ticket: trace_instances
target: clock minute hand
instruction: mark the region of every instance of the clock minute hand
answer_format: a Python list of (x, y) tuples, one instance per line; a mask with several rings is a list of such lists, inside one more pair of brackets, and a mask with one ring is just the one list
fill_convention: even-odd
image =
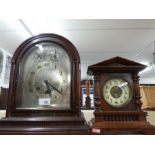
[(123, 83), (119, 85), (120, 88), (126, 85), (128, 85), (128, 83), (126, 82)]
[(45, 80), (44, 82), (47, 86), (47, 87), (51, 86), (50, 87), (55, 90), (59, 93), (62, 94), (62, 92), (60, 91), (54, 86), (50, 83), (49, 84), (48, 80)]

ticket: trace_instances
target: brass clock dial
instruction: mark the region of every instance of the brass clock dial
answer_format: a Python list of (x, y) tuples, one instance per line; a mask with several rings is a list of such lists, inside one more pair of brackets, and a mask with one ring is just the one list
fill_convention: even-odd
[(65, 107), (69, 108), (70, 106), (70, 84), (71, 68), (70, 70), (71, 63), (69, 57), (69, 56), (64, 48), (55, 43), (43, 42), (45, 43), (41, 43), (37, 44), (29, 49), (26, 56), (24, 57), (22, 75), (23, 75), (22, 80), (23, 78), (23, 85), (21, 89), (22, 95), (20, 104), (16, 107), (21, 108), (36, 108), (45, 107), (61, 108)]
[(119, 78), (112, 78), (114, 79), (110, 79), (107, 81), (106, 82), (103, 88), (103, 95), (106, 102), (113, 107), (118, 108), (123, 107), (128, 104), (131, 99), (132, 96), (131, 89), (128, 82), (123, 79)]

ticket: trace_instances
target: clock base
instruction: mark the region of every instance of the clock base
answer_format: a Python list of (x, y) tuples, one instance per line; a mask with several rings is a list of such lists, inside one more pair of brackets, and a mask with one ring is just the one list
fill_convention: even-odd
[(147, 113), (142, 111), (140, 112), (130, 112), (132, 111), (124, 112), (116, 112), (112, 111), (110, 112), (96, 112), (94, 113), (95, 117), (95, 122), (92, 127), (92, 134), (139, 134), (154, 135), (155, 133), (155, 127), (148, 122), (146, 120), (146, 115)]
[(83, 118), (78, 116), (62, 116), (64, 117), (59, 116), (57, 117), (16, 117), (12, 117), (2, 118), (0, 121), (0, 134), (3, 135), (82, 135), (89, 134), (89, 129), (85, 122)]

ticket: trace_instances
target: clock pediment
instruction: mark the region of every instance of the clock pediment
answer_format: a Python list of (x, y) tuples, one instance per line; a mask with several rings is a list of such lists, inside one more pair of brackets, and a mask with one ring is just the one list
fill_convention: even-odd
[(100, 129), (100, 133), (105, 134), (117, 133), (124, 132), (132, 132), (146, 134), (155, 134), (155, 128), (146, 121), (147, 113), (142, 111), (141, 108), (142, 103), (139, 88), (139, 77), (138, 73), (147, 66), (118, 56), (111, 59), (106, 60), (92, 65), (88, 67), (87, 73), (93, 76), (94, 82), (93, 81), (94, 87), (94, 101), (95, 109), (94, 113), (95, 119), (94, 123), (92, 127), (92, 132), (94, 132), (93, 128), (94, 129)]
[(139, 63), (126, 59), (118, 56), (117, 56), (115, 57), (114, 57), (110, 59), (104, 61), (91, 65), (92, 66), (109, 66), (117, 64), (119, 64), (123, 66), (146, 66)]
[(100, 62), (89, 66), (88, 67), (87, 73), (90, 75), (92, 75), (97, 72), (126, 72), (128, 69), (128, 72), (138, 72), (144, 69), (146, 66), (142, 64), (126, 59), (118, 56), (115, 57), (110, 59), (109, 59), (105, 61)]

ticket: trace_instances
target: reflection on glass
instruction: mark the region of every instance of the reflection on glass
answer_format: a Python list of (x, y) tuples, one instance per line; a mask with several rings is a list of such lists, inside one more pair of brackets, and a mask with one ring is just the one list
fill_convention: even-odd
[(71, 67), (69, 56), (66, 50), (57, 44), (53, 43), (40, 43), (30, 48), (26, 53), (23, 58), (22, 62), (20, 66), (19, 75), (19, 80), (17, 86), (16, 103), (16, 108), (61, 108), (70, 108), (70, 86), (71, 80), (70, 80), (71, 70), (70, 65)]

